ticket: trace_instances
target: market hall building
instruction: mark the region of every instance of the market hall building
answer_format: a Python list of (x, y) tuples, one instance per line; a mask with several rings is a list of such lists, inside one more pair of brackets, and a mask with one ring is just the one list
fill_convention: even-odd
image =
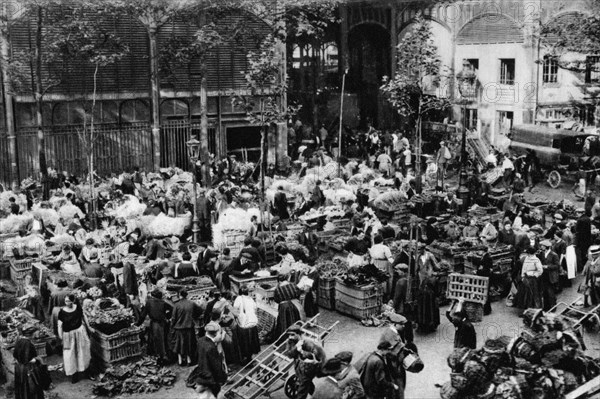
[[(164, 50), (172, 39), (192, 37), (202, 23), (199, 16), (188, 21), (168, 22), (151, 34), (148, 24), (131, 16), (123, 15), (103, 21), (103, 26), (122, 41), (130, 50), (114, 64), (99, 69), (97, 79), (96, 129), (99, 135), (96, 157), (96, 171), (103, 175), (115, 170), (128, 170), (135, 166), (148, 170), (172, 166), (189, 168), (185, 142), (200, 130), (201, 68), (197, 61), (178, 67), (170, 74), (160, 73), (158, 84), (160, 91), (156, 95), (160, 105), (153, 109), (151, 46), (155, 45), (158, 53)], [(248, 66), (247, 55), (271, 30), (266, 22), (248, 13), (232, 12), (218, 21), (217, 30), (244, 24), (246, 35), (235, 41), (225, 41), (211, 51), (207, 59), (207, 103), (209, 152), (218, 155), (237, 152), (239, 157), (242, 148), (248, 149), (249, 157), (258, 158), (260, 143), (260, 128), (250, 125), (243, 110), (233, 108), (230, 96), (245, 94), (247, 90), (244, 74)], [(42, 64), (44, 97), (43, 118), (46, 157), (49, 167), (78, 175), (86, 170), (86, 158), (78, 137), (85, 114), (84, 106), (90, 105), (93, 88), (94, 66)], [(32, 64), (4, 66), (2, 73), (2, 94), (0, 101), (0, 181), (7, 184), (24, 179), (29, 176), (37, 177), (40, 170), (35, 99), (33, 93)], [(7, 8), (17, 3), (6, 2), (2, 13), (10, 19), (1, 18), (0, 40), (5, 60), (9, 55), (30, 54), (35, 50), (36, 19)], [(9, 76), (16, 66), (22, 77)], [(159, 134), (152, 134), (155, 127), (160, 129)], [(14, 87), (8, 86), (11, 79)]]

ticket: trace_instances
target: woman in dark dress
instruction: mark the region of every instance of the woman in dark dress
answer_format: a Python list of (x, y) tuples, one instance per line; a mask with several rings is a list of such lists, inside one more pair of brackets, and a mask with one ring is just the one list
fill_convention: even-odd
[(168, 320), (170, 317), (171, 309), (163, 299), (163, 294), (159, 289), (155, 288), (148, 297), (145, 305), (141, 313), (138, 321), (138, 325), (142, 325), (147, 315), (150, 319), (150, 324), (148, 328), (148, 353), (157, 356), (160, 362), (167, 360), (167, 354)]
[(19, 338), (16, 343), (13, 353), (15, 361), (15, 399), (44, 399), (44, 390), (49, 388), (51, 381), (47, 371), (43, 373), (41, 360), (37, 356), (37, 352), (35, 347), (29, 339), (23, 338)]
[[(483, 257), (482, 257), (480, 265), (477, 271), (477, 276), (488, 277), (491, 286), (491, 279), (493, 263), (493, 260), (489, 252), (489, 248), (486, 248), (486, 251)], [(488, 295), (487, 300), (484, 306), (484, 315), (488, 315), (492, 312), (491, 304), (489, 296), (489, 288), (488, 290)]]
[(439, 305), (438, 305), (435, 288), (436, 281), (430, 277), (425, 277), (421, 283), (421, 284), (417, 299), (417, 319), (418, 327), (421, 332), (431, 332), (435, 331), (440, 323)]
[(234, 365), (241, 364), (242, 356), (240, 346), (239, 328), (234, 315), (231, 309), (232, 304), (228, 302), (225, 306), (220, 316), (219, 323), (225, 333), (225, 337), (221, 343), (223, 348), (225, 359), (228, 365)]
[(542, 263), (536, 255), (536, 251), (534, 247), (529, 247), (527, 250), (527, 255), (524, 257), (521, 272), (521, 281), (516, 295), (514, 301), (514, 306), (521, 309), (536, 308), (542, 308), (542, 298), (539, 283), (539, 279), (543, 272)]

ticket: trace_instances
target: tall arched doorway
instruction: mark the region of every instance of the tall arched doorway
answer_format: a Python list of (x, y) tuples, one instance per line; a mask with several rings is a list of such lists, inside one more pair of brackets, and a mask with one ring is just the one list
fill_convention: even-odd
[(380, 106), (381, 102), (379, 90), (383, 76), (390, 75), (390, 33), (380, 25), (371, 23), (366, 23), (355, 26), (351, 29), (348, 36), (348, 45), (350, 58), (349, 67), (348, 92), (357, 93), (360, 116), (360, 126), (365, 127), (370, 120), (374, 126), (379, 126), (381, 113)]

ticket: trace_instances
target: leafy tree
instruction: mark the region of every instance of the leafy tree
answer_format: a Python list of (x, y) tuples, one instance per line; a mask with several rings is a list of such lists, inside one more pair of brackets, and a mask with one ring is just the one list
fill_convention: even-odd
[(384, 77), (383, 84), (380, 89), (390, 103), (401, 116), (416, 119), (416, 158), (417, 190), (421, 191), (421, 126), (423, 118), (429, 111), (446, 109), (451, 105), (449, 99), (436, 96), (434, 91), (440, 84), (441, 79), (448, 74), (447, 68), (443, 66), (435, 45), (433, 41), (433, 35), (428, 22), (418, 13), (412, 30), (397, 44), (397, 64), (395, 76), (391, 77)]
[(62, 65), (72, 65), (76, 68), (85, 68), (91, 66), (93, 70), (93, 87), (91, 95), (91, 101), (84, 101), (84, 108), (86, 112), (82, 129), (78, 131), (78, 136), (86, 156), (89, 176), (91, 214), (94, 219), (95, 215), (96, 196), (94, 189), (94, 152), (99, 138), (95, 126), (98, 79), (98, 73), (100, 69), (116, 63), (128, 53), (130, 49), (103, 23), (108, 19), (114, 19), (117, 14), (118, 10), (109, 3), (101, 3), (84, 0), (80, 0), (75, 6), (65, 7), (61, 9), (60, 23), (55, 25), (51, 33), (49, 52), (54, 57), (56, 62)]

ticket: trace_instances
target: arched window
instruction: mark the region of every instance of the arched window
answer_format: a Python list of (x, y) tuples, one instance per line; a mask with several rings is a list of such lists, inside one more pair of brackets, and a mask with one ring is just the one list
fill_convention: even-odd
[(169, 99), (162, 102), (160, 109), (161, 120), (183, 120), (189, 118), (189, 108), (187, 102), (183, 100), (177, 99)]
[(148, 105), (144, 102), (140, 100), (129, 100), (122, 103), (120, 111), (120, 117), (121, 123), (150, 122), (150, 111)]
[(52, 123), (54, 126), (61, 125), (83, 125), (85, 120), (86, 114), (85, 110), (83, 106), (80, 102), (63, 102), (55, 105), (52, 112)]

